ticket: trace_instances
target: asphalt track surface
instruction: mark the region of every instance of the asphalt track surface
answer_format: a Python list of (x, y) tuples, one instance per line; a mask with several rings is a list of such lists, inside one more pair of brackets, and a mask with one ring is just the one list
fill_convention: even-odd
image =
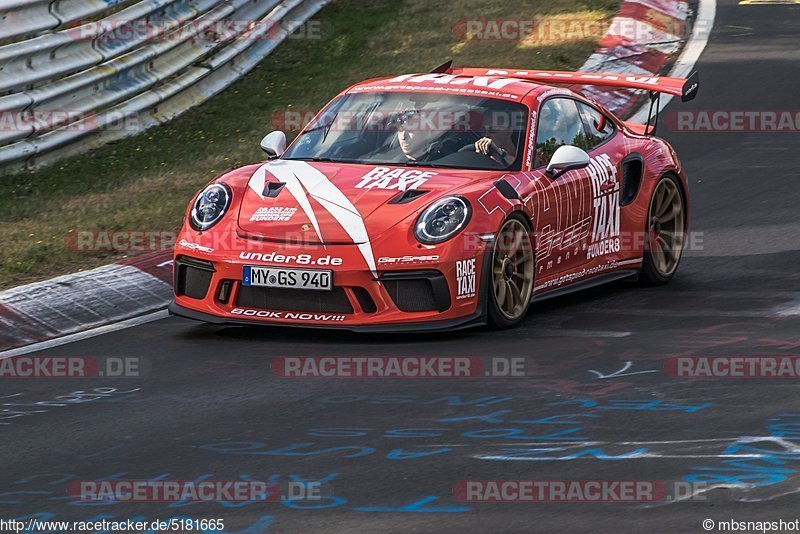
[[(621, 284), (543, 303), (533, 309), (520, 329), (501, 333), (481, 331), (439, 336), (380, 336), (273, 329), (222, 328), (171, 318), (45, 350), (42, 355), (137, 356), (149, 362), (151, 372), (142, 379), (4, 381), (0, 386), (4, 413), (0, 428), (0, 518), (109, 519), (225, 518), (227, 532), (702, 532), (702, 520), (796, 520), (800, 476), (800, 399), (796, 380), (691, 380), (668, 377), (663, 371), (665, 358), (675, 355), (800, 355), (799, 151), (797, 133), (700, 133), (661, 131), (675, 145), (691, 178), (693, 207), (692, 230), (703, 234), (703, 249), (687, 252), (678, 276), (668, 288), (642, 289)], [(741, 6), (727, 0), (719, 3), (715, 28), (698, 66), (702, 74), (701, 98), (687, 105), (672, 103), (667, 110), (800, 110), (797, 67), (800, 62), (800, 5)], [(325, 499), (290, 503), (151, 503), (87, 505), (68, 501), (67, 481), (109, 478), (138, 479), (291, 480), (291, 476), (321, 481)], [(285, 379), (273, 375), (269, 365), (277, 356), (524, 356), (533, 377), (436, 380)], [(453, 498), (453, 485), (464, 480), (609, 480), (662, 481), (673, 497), (676, 482), (701, 482), (692, 498), (643, 503), (463, 503)]]

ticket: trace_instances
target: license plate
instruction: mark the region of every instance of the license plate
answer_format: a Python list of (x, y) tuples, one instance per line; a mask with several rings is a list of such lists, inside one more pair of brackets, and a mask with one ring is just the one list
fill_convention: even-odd
[(267, 267), (245, 266), (243, 270), (243, 286), (258, 286), (280, 288), (327, 290), (332, 290), (332, 271), (320, 270), (291, 269)]

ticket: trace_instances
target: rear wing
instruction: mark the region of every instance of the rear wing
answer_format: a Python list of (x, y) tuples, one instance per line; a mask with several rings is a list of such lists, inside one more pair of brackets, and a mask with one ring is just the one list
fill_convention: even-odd
[(546, 84), (559, 83), (603, 86), (646, 90), (652, 93), (663, 93), (678, 97), (684, 102), (692, 100), (697, 96), (699, 88), (699, 75), (697, 71), (687, 78), (673, 78), (657, 76), (642, 76), (623, 74), (532, 70), (528, 71), (479, 68), (447, 68), (446, 74), (469, 76), (494, 76), (512, 78)]

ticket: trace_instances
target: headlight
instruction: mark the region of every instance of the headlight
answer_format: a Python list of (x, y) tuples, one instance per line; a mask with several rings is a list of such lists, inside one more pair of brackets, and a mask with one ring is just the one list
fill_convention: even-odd
[(202, 231), (208, 229), (217, 223), (225, 214), (229, 206), (231, 198), (231, 192), (229, 188), (226, 184), (216, 183), (208, 186), (199, 194), (193, 205), (191, 213), (191, 225), (194, 229)]
[(417, 221), (415, 229), (415, 236), (422, 244), (435, 244), (443, 242), (451, 238), (466, 226), (471, 216), (471, 207), (468, 201), (462, 197), (452, 196), (438, 200), (430, 206), (422, 213)]

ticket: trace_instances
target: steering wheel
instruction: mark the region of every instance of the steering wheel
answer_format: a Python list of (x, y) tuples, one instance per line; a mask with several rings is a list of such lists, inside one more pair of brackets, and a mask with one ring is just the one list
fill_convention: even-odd
[(503, 158), (504, 156), (497, 146), (493, 142), (490, 146), (490, 154), (484, 154), (480, 152), (477, 152), (475, 143), (465, 146), (457, 152), (473, 152), (492, 159), (492, 154), (499, 159)]

